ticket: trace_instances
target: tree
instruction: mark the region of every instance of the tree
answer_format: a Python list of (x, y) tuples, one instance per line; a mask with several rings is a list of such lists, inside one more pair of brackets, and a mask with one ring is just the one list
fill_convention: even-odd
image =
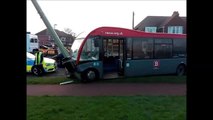
[(74, 37), (77, 35), (73, 32), (72, 31), (70, 28), (64, 28), (64, 32)]

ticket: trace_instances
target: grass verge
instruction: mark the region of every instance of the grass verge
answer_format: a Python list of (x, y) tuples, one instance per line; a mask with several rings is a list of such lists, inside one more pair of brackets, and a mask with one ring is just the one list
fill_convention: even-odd
[(113, 96), (107, 97), (103, 96), (89, 97), (79, 97), (47, 96), (42, 96), (38, 97), (28, 96), (27, 99), (27, 120), (86, 120), (186, 120), (186, 96), (130, 96), (126, 97), (120, 96)]

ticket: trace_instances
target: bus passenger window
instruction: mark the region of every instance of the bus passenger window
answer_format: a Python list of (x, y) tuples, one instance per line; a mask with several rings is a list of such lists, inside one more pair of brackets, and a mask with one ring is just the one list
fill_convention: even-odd
[(186, 57), (186, 52), (187, 54), (186, 49), (186, 39), (174, 39), (173, 42), (173, 58), (182, 57)]
[(129, 38), (127, 40), (127, 59), (131, 60), (132, 58), (132, 40), (133, 39)]
[(154, 58), (153, 57), (153, 39), (144, 39), (146, 38), (142, 39), (142, 51), (144, 54), (143, 58), (146, 59)]
[(148, 59), (153, 58), (153, 51), (152, 53), (153, 49), (153, 39), (141, 38), (134, 38), (133, 41), (133, 59)]
[(142, 48), (141, 39), (139, 38), (134, 38), (133, 41), (133, 59), (142, 59), (144, 55), (144, 53), (142, 53)]
[(158, 59), (163, 58), (171, 58), (172, 56), (172, 40), (170, 39), (156, 39), (155, 42), (155, 58), (160, 58)]

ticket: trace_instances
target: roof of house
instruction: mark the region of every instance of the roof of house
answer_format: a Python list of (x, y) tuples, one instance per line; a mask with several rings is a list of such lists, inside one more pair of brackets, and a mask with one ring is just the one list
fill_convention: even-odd
[[(70, 34), (68, 34), (62, 31), (60, 31), (56, 29), (55, 28), (55, 32), (56, 32), (58, 36), (68, 36), (69, 38)], [(45, 29), (41, 31), (37, 33), (35, 34), (37, 35), (50, 35), (50, 34), (47, 29)]]
[(159, 26), (159, 25), (163, 23), (161, 22), (163, 22), (169, 17), (163, 16), (148, 16), (140, 22), (136, 27), (135, 25), (135, 29), (139, 29), (144, 26)]
[[(175, 10), (172, 16), (148, 16), (144, 19), (137, 25), (133, 28), (136, 29), (141, 29), (146, 26), (151, 26), (149, 27), (153, 26), (156, 26), (161, 27), (165, 25), (174, 18), (177, 17), (179, 17), (179, 15), (180, 14), (176, 11)], [(186, 17), (180, 17), (184, 22), (186, 22)]]

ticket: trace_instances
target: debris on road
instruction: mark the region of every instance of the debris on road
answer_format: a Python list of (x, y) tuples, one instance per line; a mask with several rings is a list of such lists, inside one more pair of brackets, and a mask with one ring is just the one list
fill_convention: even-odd
[(63, 85), (73, 83), (75, 81), (71, 80), (73, 81), (69, 81), (61, 82), (60, 85)]

